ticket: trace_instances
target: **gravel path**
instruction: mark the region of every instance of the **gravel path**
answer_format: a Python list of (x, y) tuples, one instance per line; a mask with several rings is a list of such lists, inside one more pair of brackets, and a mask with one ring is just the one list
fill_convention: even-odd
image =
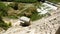
[(55, 33), (59, 27), (60, 25), (60, 10), (56, 12), (55, 13), (55, 14), (50, 16), (46, 18), (43, 18), (39, 20), (32, 22), (33, 23), (29, 26), (28, 27), (16, 26), (10, 28), (5, 32), (1, 34), (55, 34)]

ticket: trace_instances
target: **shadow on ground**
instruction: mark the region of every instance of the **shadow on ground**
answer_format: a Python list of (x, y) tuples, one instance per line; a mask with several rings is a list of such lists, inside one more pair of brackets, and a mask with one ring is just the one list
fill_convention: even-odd
[(55, 34), (60, 34), (60, 27), (59, 27)]

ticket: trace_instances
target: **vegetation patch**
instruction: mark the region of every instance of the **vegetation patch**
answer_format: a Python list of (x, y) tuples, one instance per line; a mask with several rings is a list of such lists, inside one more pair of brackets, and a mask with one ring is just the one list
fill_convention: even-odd
[(46, 0), (54, 3), (60, 3), (60, 0)]
[(13, 15), (9, 16), (5, 16), (12, 19), (18, 19), (18, 17)]
[[(38, 15), (38, 13), (36, 9), (39, 8), (37, 7), (41, 5), (40, 2), (35, 3), (20, 3), (22, 4), (18, 3), (15, 2), (6, 6), (5, 4), (0, 2), (0, 27), (1, 27), (6, 30), (10, 27), (11, 27), (11, 23), (8, 24), (3, 21), (2, 18), (3, 17), (5, 17), (13, 19), (17, 19), (18, 17), (25, 16), (30, 18), (32, 22), (33, 21), (40, 19), (46, 15)], [(24, 0), (25, 1), (28, 2), (33, 1), (31, 2), (35, 1), (34, 2), (37, 0), (32, 0), (34, 1), (30, 0), (26, 1), (28, 0)], [(22, 2), (23, 0), (21, 0)]]
[(0, 2), (0, 27), (1, 27), (5, 30), (6, 30), (11, 26), (11, 22), (10, 24), (5, 23), (2, 19), (2, 17), (8, 16), (7, 10), (8, 12), (8, 7), (3, 3)]
[(32, 0), (34, 1), (30, 0), (0, 0), (1, 1), (12, 2), (19, 2), (30, 3), (37, 2), (37, 0)]
[(16, 2), (26, 2), (27, 3), (36, 2), (38, 0), (32, 0), (34, 1), (30, 0), (13, 0)]
[(38, 20), (45, 16), (47, 15), (41, 15), (43, 14), (39, 15), (36, 11), (31, 17), (31, 20), (34, 21)]
[(3, 21), (1, 17), (0, 18), (0, 27), (4, 29), (5, 30), (7, 30), (10, 26), (11, 28), (11, 23), (8, 24)]
[(7, 16), (8, 15), (7, 10), (8, 12), (8, 6), (7, 6), (3, 3), (0, 2), (0, 16)]

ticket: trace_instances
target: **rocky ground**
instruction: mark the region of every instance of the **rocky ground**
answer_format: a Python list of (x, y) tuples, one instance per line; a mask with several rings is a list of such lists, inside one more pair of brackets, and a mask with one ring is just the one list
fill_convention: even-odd
[(1, 32), (0, 34), (55, 34), (57, 30), (60, 26), (60, 8), (58, 9), (50, 14), (52, 15), (47, 17), (46, 17), (36, 21), (32, 22), (31, 21), (31, 25), (26, 27), (18, 26), (13, 26), (6, 31)]

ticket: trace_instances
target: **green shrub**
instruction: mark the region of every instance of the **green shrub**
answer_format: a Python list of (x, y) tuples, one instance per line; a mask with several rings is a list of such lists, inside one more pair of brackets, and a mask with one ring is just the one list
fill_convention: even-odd
[(6, 16), (7, 14), (8, 8), (5, 4), (0, 2), (0, 16)]
[(5, 30), (7, 30), (10, 26), (11, 28), (11, 23), (8, 24), (3, 21), (1, 17), (0, 18), (0, 27), (4, 29)]

